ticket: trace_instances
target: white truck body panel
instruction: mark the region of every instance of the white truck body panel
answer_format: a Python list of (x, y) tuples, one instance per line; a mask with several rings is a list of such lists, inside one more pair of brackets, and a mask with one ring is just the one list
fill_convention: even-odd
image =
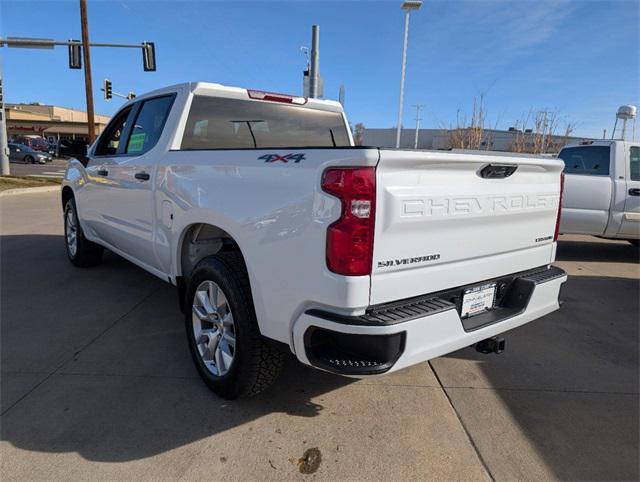
[[(495, 277), (507, 270), (519, 271), (528, 267), (548, 264), (553, 261), (553, 240), (560, 193), (558, 180), (563, 165), (552, 159), (452, 152), (382, 151), (377, 170), (377, 194), (378, 204), (371, 289), (371, 304), (377, 304), (467, 284), (477, 280)], [(514, 174), (504, 179), (482, 179), (477, 173), (484, 166), (493, 162), (518, 166)], [(424, 257), (438, 259), (411, 262)], [(394, 265), (381, 265), (385, 261), (391, 261)]]
[[(179, 277), (188, 278), (183, 250), (188, 229), (200, 224), (212, 225), (235, 240), (246, 262), (259, 329), (264, 336), (287, 344), (301, 361), (310, 363), (300, 345), (311, 309), (320, 309), (342, 316), (362, 316), (371, 305), (400, 300), (548, 265), (555, 260), (554, 232), (560, 192), (561, 160), (473, 153), (400, 151), (361, 147), (327, 148), (233, 149), (180, 150), (188, 115), (194, 95), (247, 99), (247, 90), (196, 82), (173, 86), (141, 96), (122, 107), (168, 94), (176, 95), (161, 135), (154, 147), (140, 155), (95, 156), (97, 142), (90, 150), (88, 165), (71, 161), (62, 187), (73, 190), (81, 223), (87, 239), (104, 246), (164, 280), (177, 285)], [(341, 216), (341, 201), (321, 189), (322, 177), (327, 167), (376, 167), (377, 199), (372, 275), (343, 277), (328, 270), (326, 259), (327, 228)], [(417, 321), (392, 327), (369, 327), (366, 331), (381, 334), (405, 330), (408, 334), (407, 351), (396, 368), (436, 356), (523, 324), (558, 308), (558, 292), (565, 276), (535, 287), (528, 307), (516, 316), (466, 335), (458, 313), (450, 311), (428, 330)], [(516, 165), (514, 174), (503, 179), (481, 179), (477, 171), (488, 164)], [(258, 159), (266, 154), (304, 154), (304, 162), (268, 163)], [(346, 121), (339, 103), (309, 99), (303, 107), (340, 113)], [(417, 258), (438, 253), (438, 260), (379, 267), (378, 261)], [(335, 331), (359, 334), (363, 328), (316, 320), (316, 325), (330, 323)], [(149, 182), (142, 182), (135, 176), (142, 172), (149, 175)]]

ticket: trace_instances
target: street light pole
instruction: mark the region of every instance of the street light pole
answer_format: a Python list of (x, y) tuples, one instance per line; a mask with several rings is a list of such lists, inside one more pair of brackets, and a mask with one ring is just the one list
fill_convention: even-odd
[(83, 54), (84, 66), (85, 82), (86, 104), (87, 108), (88, 130), (88, 136), (89, 144), (93, 144), (95, 137), (95, 123), (93, 99), (90, 54), (87, 12), (87, 5), (86, 0), (80, 0), (80, 6)]
[(409, 18), (411, 10), (416, 10), (420, 8), (422, 4), (422, 0), (415, 0), (413, 1), (404, 1), (401, 8), (405, 10), (404, 32), (401, 74), (399, 104), (396, 132), (396, 148), (400, 148), (400, 143), (404, 96), (404, 88), (406, 64), (406, 60), (408, 40)]
[(3, 86), (2, 63), (0, 59), (0, 161), (1, 175), (5, 176), (10, 174), (10, 164), (9, 164), (7, 135), (5, 114), (3, 98)]
[(420, 104), (416, 105), (415, 104), (416, 110), (416, 125), (415, 134), (414, 145), (414, 149), (418, 149), (419, 128), (421, 119), (420, 116), (420, 111), (424, 106)]

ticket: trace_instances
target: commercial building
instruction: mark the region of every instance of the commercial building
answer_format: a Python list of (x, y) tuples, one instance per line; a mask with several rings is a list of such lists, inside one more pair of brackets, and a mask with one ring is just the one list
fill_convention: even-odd
[[(7, 134), (9, 138), (17, 136), (37, 135), (43, 137), (52, 142), (62, 139), (71, 140), (88, 140), (88, 128), (86, 112), (68, 108), (37, 103), (27, 104), (5, 104)], [(96, 132), (101, 133), (109, 120), (109, 116), (95, 115)]]

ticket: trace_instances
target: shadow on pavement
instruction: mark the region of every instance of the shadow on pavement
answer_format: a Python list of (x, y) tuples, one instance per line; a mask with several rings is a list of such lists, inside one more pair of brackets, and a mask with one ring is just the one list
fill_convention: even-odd
[[(560, 239), (558, 243), (556, 260), (561, 261), (587, 261), (610, 262), (640, 263), (640, 250), (634, 246), (626, 242), (596, 241), (580, 241), (564, 240)], [(596, 240), (598, 238), (590, 238)]]
[[(561, 294), (564, 303), (559, 311), (505, 334), (506, 351), (499, 355), (482, 355), (469, 348), (431, 362), (496, 479), (539, 478), (556, 478), (566, 480), (638, 480), (640, 410), (639, 399), (639, 279), (582, 276), (569, 278)], [(629, 259), (625, 245), (603, 245), (602, 258)], [(532, 463), (529, 447), (534, 447), (542, 464)], [(495, 404), (504, 406), (507, 410), (494, 411)]]
[[(221, 432), (245, 426), (252, 430), (251, 423), (270, 413), (282, 413), (295, 417), (312, 418), (322, 413), (321, 396), (353, 381), (307, 368), (288, 358), (280, 380), (270, 390), (252, 399), (227, 402), (217, 397), (204, 386), (192, 365), (185, 338), (183, 318), (178, 309), (175, 289), (115, 255), (106, 252), (104, 264), (90, 269), (73, 268), (65, 257), (62, 236), (0, 236), (2, 272), (1, 340), (3, 409), (1, 438), (21, 449), (44, 452), (76, 452), (88, 460), (114, 462), (142, 459), (180, 447)], [(33, 378), (29, 384), (19, 385), (25, 377)]]

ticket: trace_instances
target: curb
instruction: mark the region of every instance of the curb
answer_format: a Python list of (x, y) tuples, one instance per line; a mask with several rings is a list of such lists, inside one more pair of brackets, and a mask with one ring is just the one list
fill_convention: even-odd
[(52, 186), (35, 187), (25, 188), (21, 188), (9, 189), (4, 191), (0, 191), (0, 197), (8, 196), (13, 195), (35, 193), (40, 193), (60, 191), (62, 186), (58, 185), (54, 185)]

